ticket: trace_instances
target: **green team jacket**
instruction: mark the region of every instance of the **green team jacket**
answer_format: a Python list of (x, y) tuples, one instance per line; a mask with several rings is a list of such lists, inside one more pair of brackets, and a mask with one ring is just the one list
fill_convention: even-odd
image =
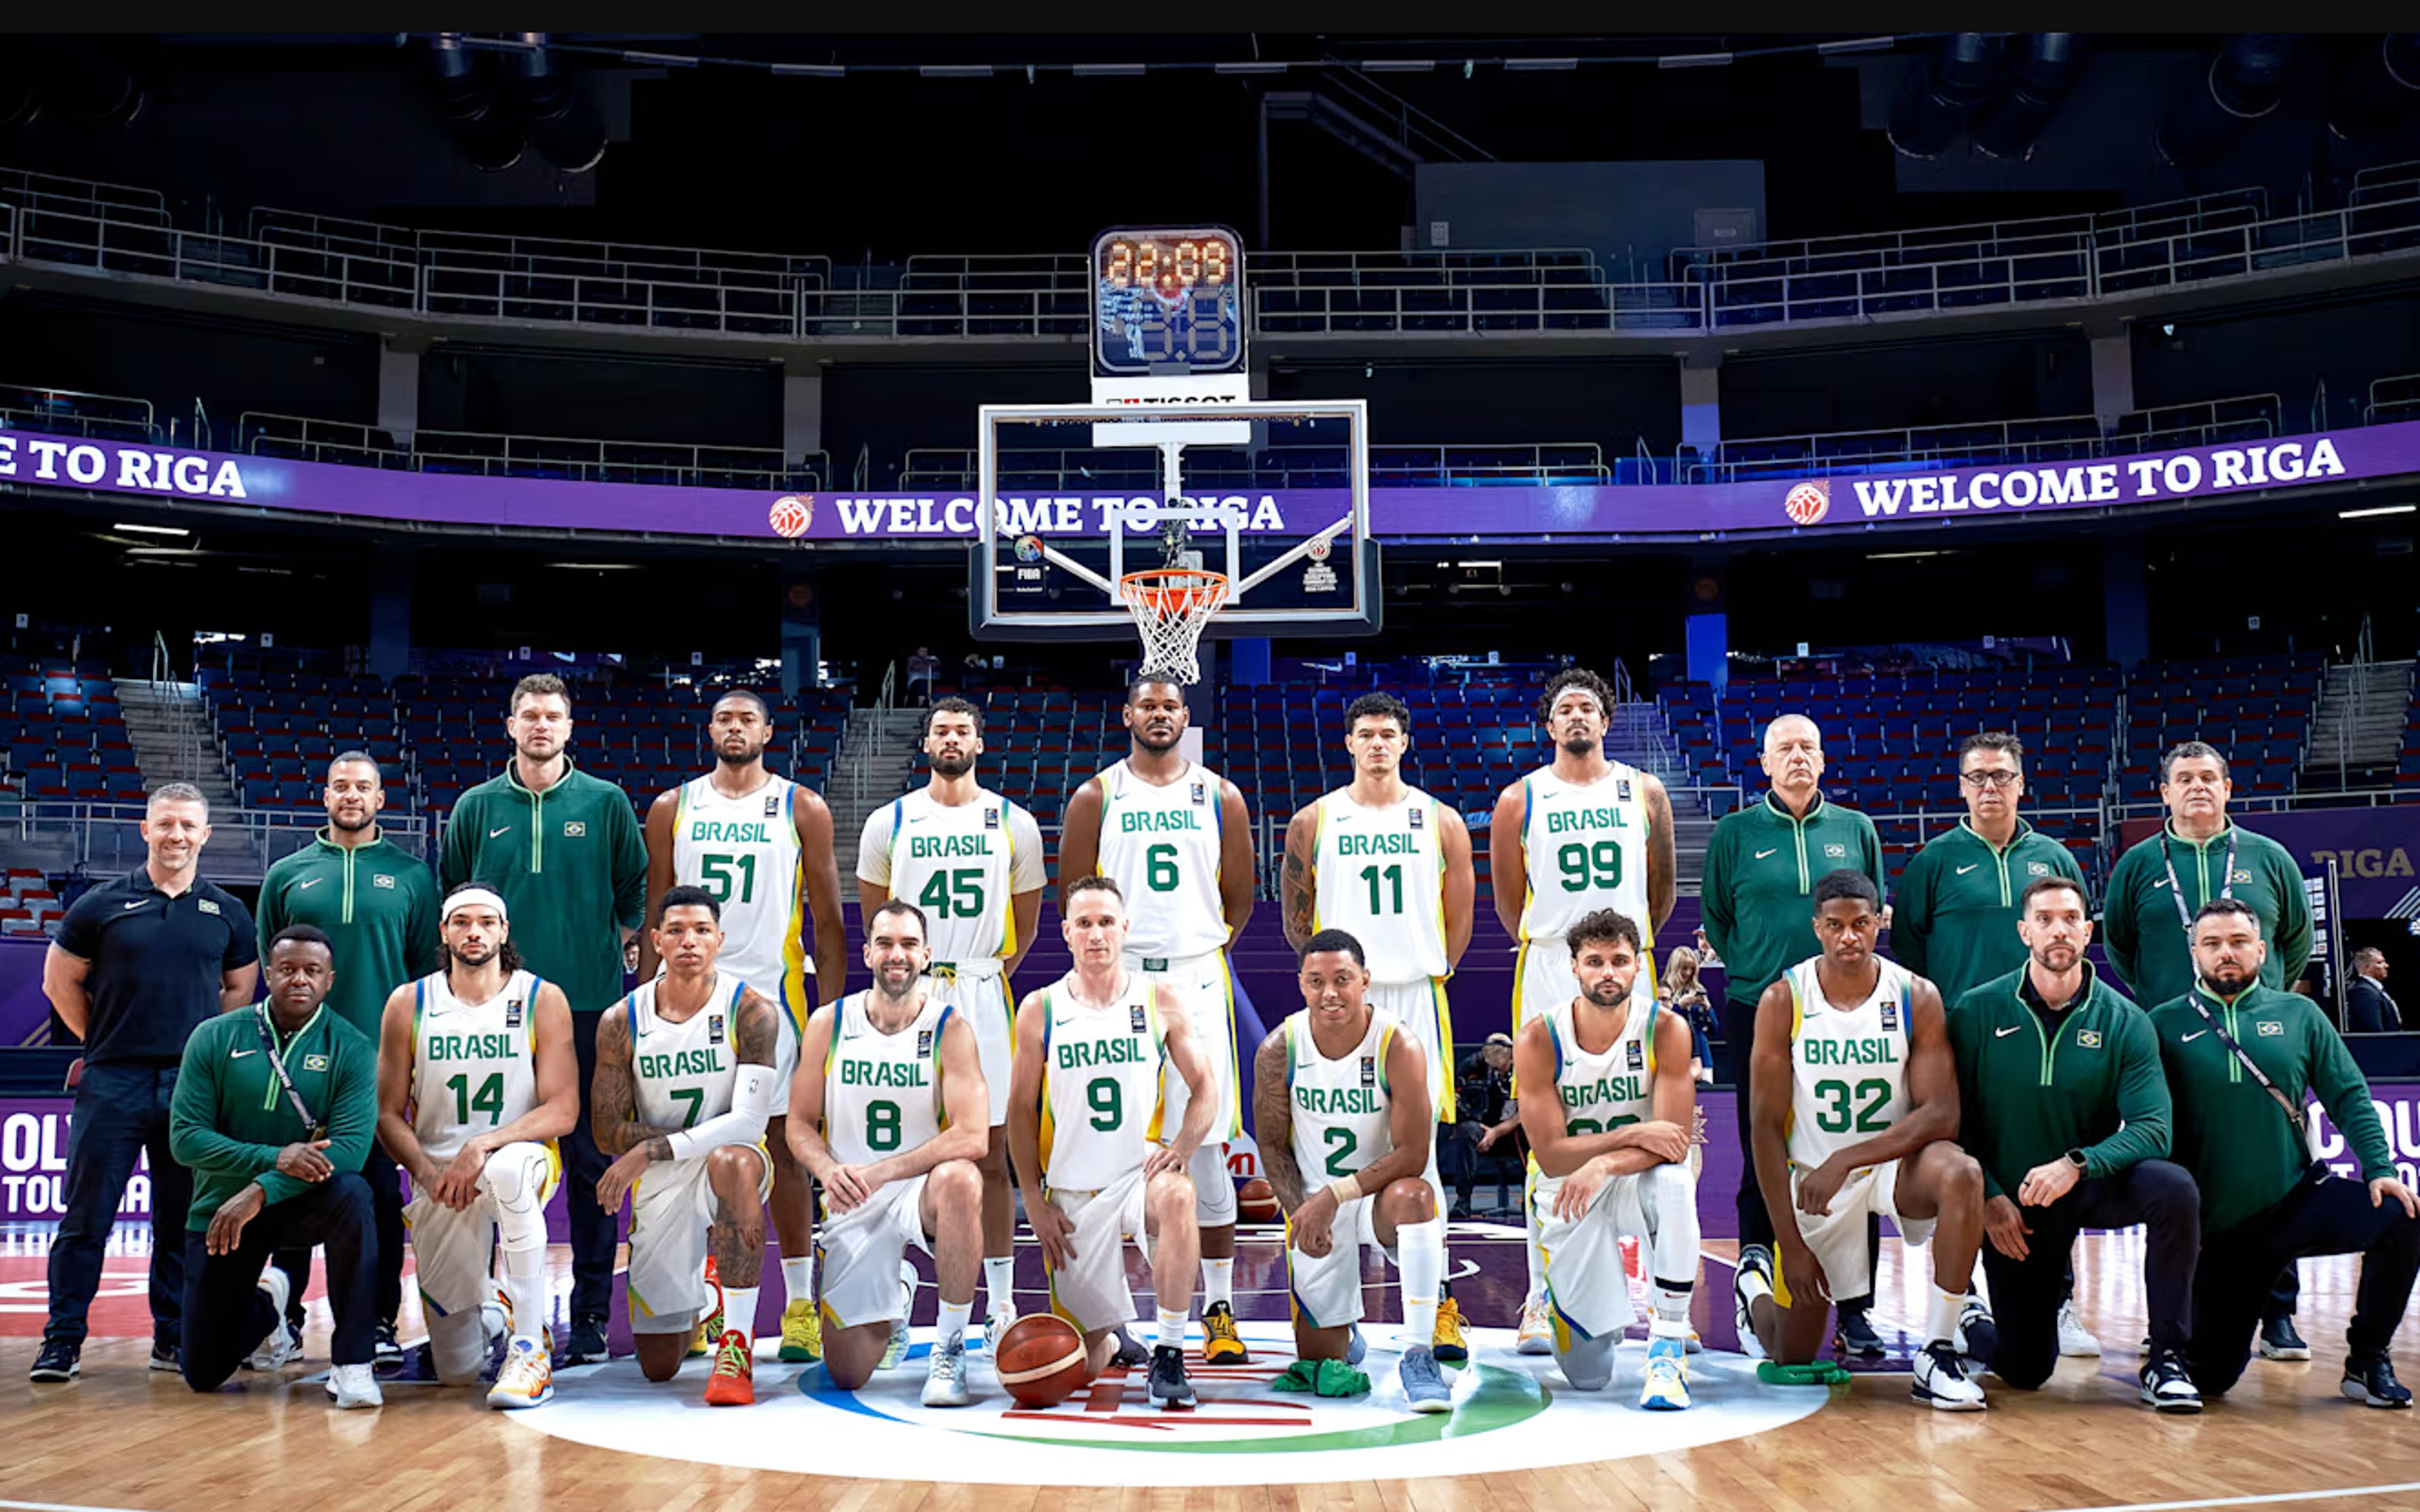
[(2027, 952), (2017, 933), (2018, 902), (2028, 884), (2055, 874), (2084, 886), (2082, 872), (2067, 849), (2020, 819), (2009, 843), (1997, 849), (1975, 832), (1967, 820), (1926, 843), (1902, 872), (1896, 898), (1890, 938), (1893, 959), (1936, 984), (1946, 1004), (1955, 1005), (1969, 990), (2026, 964)]
[(435, 876), (426, 863), (382, 838), (350, 848), (335, 844), (323, 825), (315, 843), (280, 859), (267, 871), (255, 912), (264, 968), (271, 940), (286, 925), (302, 923), (320, 927), (334, 941), (335, 978), (325, 1004), (377, 1044), (384, 1002), (394, 989), (437, 967), (439, 900)]
[(622, 930), (642, 926), (645, 901), (646, 857), (643, 835), (631, 803), (620, 787), (568, 767), (564, 777), (542, 794), (522, 786), (512, 768), (463, 794), (453, 810), (444, 839), (440, 872), (444, 893), (472, 881), (497, 891), (507, 906), (509, 937), (530, 970), (562, 987), (574, 1012), (601, 1012), (623, 996)]
[(2337, 1032), (2308, 998), (2256, 983), (2229, 1003), (2199, 986), (2150, 1012), (2176, 1111), (2175, 1159), (2192, 1173), (2201, 1190), (2204, 1242), (2265, 1211), (2287, 1196), (2312, 1163), (2302, 1122), (2288, 1124), (2284, 1110), (2228, 1050), (2192, 1002), (2196, 997), (2300, 1113), (2315, 1092), (2357, 1158), (2366, 1181), (2397, 1175), (2367, 1084)]
[[(221, 1205), (256, 1180), (271, 1206), (300, 1195), (313, 1184), (275, 1170), (276, 1158), (284, 1146), (314, 1137), (292, 1106), (262, 1049), (263, 1005), (222, 1013), (195, 1029), (186, 1042), (171, 1104), (171, 1152), (194, 1177), (187, 1229), (201, 1232)], [(323, 1126), (331, 1146), (322, 1152), (337, 1172), (359, 1172), (374, 1138), (377, 1115), (377, 1046), (324, 1005), (289, 1039), (280, 1038), (279, 1050), (299, 1096)]]
[(1880, 843), (1873, 823), (1861, 813), (1816, 796), (1804, 819), (1793, 818), (1770, 792), (1759, 802), (1724, 816), (1714, 828), (1703, 866), (1701, 888), (1702, 926), (1725, 970), (1727, 997), (1752, 1010), (1762, 991), (1792, 965), (1814, 953), (1811, 893), (1815, 884), (1830, 872), (1846, 867), (1861, 872), (1886, 892)]
[(2171, 1106), (2156, 1038), (2149, 1017), (2086, 964), (2081, 998), (2052, 1020), (2038, 1008), (2024, 967), (1970, 989), (1957, 1000), (1946, 1022), (1960, 1082), (1962, 1122), (1958, 1142), (1981, 1164), (1987, 1196), (2014, 1196), (2028, 1171), (2080, 1148), (2086, 1156), (2086, 1177), (2107, 1177), (2145, 1159), (2166, 1157), (2171, 1149)]
[(2272, 987), (2284, 988), (2300, 978), (2312, 951), (2313, 925), (2302, 873), (2291, 854), (2276, 841), (2232, 824), (2210, 840), (2197, 843), (2176, 834), (2171, 821), (2161, 831), (2127, 851), (2111, 870), (2101, 937), (2110, 964), (2135, 1001), (2160, 1005), (2182, 996), (2195, 982), (2186, 931), (2180, 923), (2175, 899), (2168, 888), (2164, 855), (2174, 868), (2190, 915), (2228, 887), (2221, 876), (2230, 834), (2238, 838), (2231, 896), (2250, 905), (2259, 918), (2270, 949), (2259, 980)]

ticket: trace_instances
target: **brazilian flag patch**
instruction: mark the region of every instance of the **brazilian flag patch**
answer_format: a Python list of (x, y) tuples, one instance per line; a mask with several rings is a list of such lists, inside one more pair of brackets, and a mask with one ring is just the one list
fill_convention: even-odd
[(305, 1055), (303, 1061), (303, 1068), (306, 1072), (324, 1072), (329, 1070), (329, 1059), (327, 1056), (319, 1054)]

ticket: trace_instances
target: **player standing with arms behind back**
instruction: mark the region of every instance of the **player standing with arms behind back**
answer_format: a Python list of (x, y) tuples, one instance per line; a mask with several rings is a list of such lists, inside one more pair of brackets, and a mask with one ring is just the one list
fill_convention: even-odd
[[(1519, 946), (1512, 1006), (1515, 1039), (1527, 1020), (1571, 1002), (1579, 993), (1565, 935), (1586, 915), (1609, 908), (1647, 926), (1642, 954), (1652, 955), (1653, 936), (1673, 911), (1677, 889), (1676, 848), (1669, 798), (1658, 779), (1606, 757), (1603, 747), (1615, 698), (1595, 673), (1575, 666), (1550, 678), (1540, 700), (1539, 715), (1557, 748), (1550, 764), (1505, 789), (1495, 807), (1490, 832), (1492, 895), (1497, 917)], [(1535, 1214), (1527, 1206), (1528, 1281), (1515, 1344), (1522, 1354), (1549, 1354), (1554, 1343)], [(1652, 964), (1639, 972), (1634, 992), (1644, 1007), (1654, 1002)]]
[[(1115, 882), (1130, 914), (1124, 945), (1125, 969), (1173, 988), (1211, 1069), (1211, 1092), (1218, 1105), (1188, 1171), (1195, 1188), (1201, 1241), (1205, 1364), (1244, 1364), (1249, 1357), (1235, 1326), (1232, 1302), (1236, 1207), (1234, 1184), (1225, 1166), (1226, 1141), (1242, 1129), (1229, 946), (1241, 934), (1254, 905), (1255, 873), (1250, 815), (1236, 786), (1184, 758), (1178, 747), (1189, 718), (1184, 685), (1148, 672), (1131, 682), (1122, 716), (1131, 734), (1130, 756), (1085, 782), (1067, 803), (1057, 872), (1063, 893), (1078, 878), (1097, 873)], [(1182, 1120), (1189, 1108), (1189, 1088), (1172, 1079), (1166, 1085), (1168, 1120)]]
[(989, 1094), (987, 1145), (980, 1160), (987, 1342), (995, 1347), (1014, 1317), (1014, 1195), (1009, 1181), (1006, 1130), (1013, 1026), (1007, 982), (1033, 941), (1046, 878), (1039, 828), (1027, 810), (981, 786), (974, 774), (983, 747), (981, 712), (964, 699), (945, 696), (926, 715), (923, 747), (933, 771), (928, 785), (870, 813), (863, 828), (856, 868), (863, 919), (894, 900), (916, 903), (929, 927), (926, 991), (934, 1001), (954, 1007), (974, 1036)]
[[(717, 957), (718, 970), (760, 991), (783, 1011), (767, 1140), (774, 1169), (771, 1208), (785, 1290), (779, 1359), (799, 1363), (819, 1353), (818, 1319), (812, 1296), (813, 1221), (811, 1185), (783, 1140), (789, 1091), (805, 1023), (823, 995), (838, 995), (845, 984), (845, 946), (830, 815), (820, 795), (766, 769), (764, 754), (775, 733), (768, 704), (759, 694), (740, 688), (721, 695), (712, 707), (708, 734), (718, 762), (715, 769), (659, 796), (649, 810), (645, 829), (649, 918), (654, 923), (662, 899), (674, 886), (701, 887), (720, 904), (723, 944)], [(642, 931), (639, 974), (644, 983), (659, 969), (650, 931)], [(806, 949), (803, 926), (812, 914), (814, 937), (812, 957)]]
[[(1366, 954), (1370, 1008), (1394, 1017), (1420, 1047), (1430, 1081), (1429, 1104), (1440, 1120), (1455, 1119), (1451, 1025), (1445, 984), (1470, 941), (1476, 892), (1469, 835), (1461, 814), (1403, 780), (1399, 766), (1410, 745), (1409, 710), (1398, 699), (1376, 691), (1356, 699), (1346, 711), (1346, 746), (1354, 760), (1354, 780), (1296, 811), (1288, 825), (1281, 886), (1286, 936), (1299, 952), (1324, 930), (1352, 933)], [(1432, 1343), (1438, 1362), (1459, 1365), (1467, 1359), (1467, 1344), (1450, 1294), (1440, 1297)], [(1432, 1128), (1424, 1174), (1445, 1210)]]

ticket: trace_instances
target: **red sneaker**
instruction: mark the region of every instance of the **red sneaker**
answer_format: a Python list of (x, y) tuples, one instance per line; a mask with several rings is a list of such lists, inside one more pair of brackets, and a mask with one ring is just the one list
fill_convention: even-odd
[(709, 1406), (752, 1405), (754, 1401), (752, 1344), (748, 1336), (737, 1330), (726, 1330), (721, 1335), (716, 1353), (715, 1365), (705, 1390), (704, 1400)]

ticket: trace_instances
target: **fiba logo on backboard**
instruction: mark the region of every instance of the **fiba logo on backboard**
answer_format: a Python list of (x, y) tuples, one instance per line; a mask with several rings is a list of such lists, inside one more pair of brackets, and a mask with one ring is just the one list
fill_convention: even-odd
[(784, 538), (795, 538), (801, 535), (811, 527), (814, 515), (814, 494), (783, 496), (773, 502), (768, 512), (768, 523), (776, 533)]
[(1830, 503), (1828, 481), (1820, 479), (1802, 482), (1790, 489), (1783, 502), (1784, 512), (1794, 524), (1805, 526), (1820, 523), (1828, 514)]

